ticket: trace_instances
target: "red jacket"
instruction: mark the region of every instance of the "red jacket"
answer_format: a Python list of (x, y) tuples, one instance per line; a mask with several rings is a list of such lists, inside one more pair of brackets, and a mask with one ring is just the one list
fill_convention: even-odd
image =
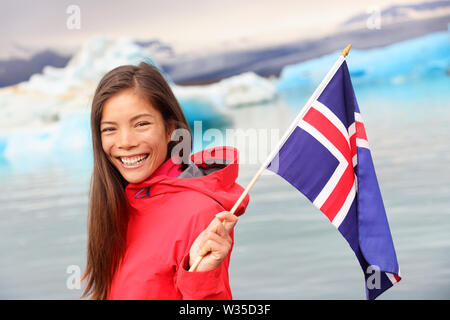
[[(123, 259), (113, 278), (108, 299), (233, 299), (229, 284), (228, 269), (231, 251), (218, 267), (210, 271), (198, 272), (188, 272), (189, 251), (194, 240), (209, 224), (218, 212), (230, 210), (244, 190), (235, 181), (238, 175), (238, 150), (230, 147), (217, 147), (191, 155), (191, 159), (196, 165), (192, 164), (181, 173), (180, 165), (174, 164), (170, 159), (164, 163), (144, 182), (137, 184), (129, 184), (126, 188), (126, 193), (130, 206), (130, 219), (128, 225), (126, 251)], [(249, 200), (248, 194), (234, 214), (239, 216), (244, 213)]]

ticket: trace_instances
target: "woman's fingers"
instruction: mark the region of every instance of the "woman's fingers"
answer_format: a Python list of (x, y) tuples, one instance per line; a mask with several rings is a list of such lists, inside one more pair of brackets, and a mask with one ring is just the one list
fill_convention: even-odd
[(233, 214), (227, 211), (224, 211), (217, 214), (216, 213), (216, 218), (220, 220), (228, 233), (229, 233), (232, 231), (238, 220), (238, 217)]
[(230, 250), (233, 242), (230, 234), (237, 222), (238, 218), (230, 213), (225, 211), (225, 212), (218, 213), (208, 226), (196, 239), (190, 249), (190, 266), (194, 263), (198, 256), (204, 256), (197, 268), (198, 271), (202, 271), (211, 270), (221, 263), (222, 260), (226, 257)]
[[(207, 248), (206, 243), (211, 240), (223, 246), (231, 247), (232, 239), (230, 233), (233, 228), (237, 222), (237, 217), (226, 211), (217, 214), (216, 216), (204, 232), (200, 246), (200, 255), (204, 255), (211, 250), (212, 246), (208, 247)], [(218, 248), (215, 245), (214, 248)], [(230, 249), (228, 247), (227, 251)]]
[(209, 230), (217, 233), (222, 236), (225, 236), (230, 233), (234, 226), (237, 221), (237, 217), (236, 217), (228, 212), (221, 212), (216, 215), (216, 216), (205, 230)]
[(200, 255), (204, 256), (210, 252), (212, 252), (215, 257), (221, 260), (228, 252), (231, 246), (232, 242), (231, 237), (223, 238), (225, 237), (220, 236), (216, 233), (211, 232), (207, 232), (200, 246)]

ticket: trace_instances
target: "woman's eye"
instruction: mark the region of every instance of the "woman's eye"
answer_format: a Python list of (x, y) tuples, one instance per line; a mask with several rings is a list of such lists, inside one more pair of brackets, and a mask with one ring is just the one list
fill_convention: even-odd
[(151, 124), (148, 122), (140, 122), (136, 125), (139, 127), (145, 126)]
[(105, 128), (100, 131), (102, 132), (107, 132), (115, 130), (115, 128), (114, 128), (108, 127), (110, 128)]

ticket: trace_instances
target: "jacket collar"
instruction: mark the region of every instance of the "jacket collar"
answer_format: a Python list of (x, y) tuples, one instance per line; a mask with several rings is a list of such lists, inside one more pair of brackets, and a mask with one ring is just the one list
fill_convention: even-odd
[[(218, 178), (225, 187), (234, 183), (238, 176), (238, 150), (233, 147), (221, 146), (203, 150), (191, 155), (190, 158), (191, 162), (200, 168), (212, 168), (216, 167), (218, 170), (208, 175), (217, 179)], [(131, 183), (127, 185), (126, 190), (139, 190), (146, 187), (161, 183), (166, 184), (172, 184), (176, 185), (180, 184), (179, 180), (186, 180), (184, 179), (176, 179), (181, 172), (181, 164), (175, 164), (171, 158), (165, 162), (149, 177), (143, 181), (137, 184)]]
[(159, 176), (166, 176), (170, 178), (176, 178), (181, 172), (181, 164), (177, 164), (173, 162), (172, 158), (170, 158), (167, 160), (154, 171), (151, 176), (145, 180), (147, 180), (152, 179)]

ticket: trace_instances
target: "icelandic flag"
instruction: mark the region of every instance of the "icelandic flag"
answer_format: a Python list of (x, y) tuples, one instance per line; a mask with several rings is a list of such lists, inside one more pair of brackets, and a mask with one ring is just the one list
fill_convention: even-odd
[(371, 300), (375, 298), (400, 280), (398, 263), (377, 179), (363, 122), (356, 100), (345, 59), (318, 98), (306, 106), (296, 125), (267, 168), (281, 176), (307, 197), (316, 207), (320, 209), (345, 238), (355, 253), (365, 276), (366, 297)]

